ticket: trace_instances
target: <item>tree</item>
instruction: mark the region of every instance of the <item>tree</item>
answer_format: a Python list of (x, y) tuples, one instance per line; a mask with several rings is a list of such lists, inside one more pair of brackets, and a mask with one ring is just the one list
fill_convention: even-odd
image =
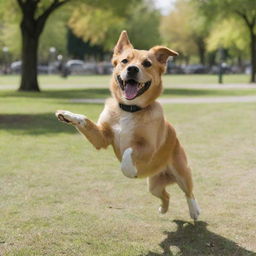
[(203, 15), (197, 15), (197, 7), (195, 3), (191, 1), (187, 0), (178, 0), (175, 5), (174, 10), (171, 10), (170, 14), (166, 16), (163, 16), (160, 29), (161, 33), (164, 40), (170, 47), (174, 48), (182, 54), (188, 62), (189, 57), (192, 55), (198, 54), (199, 59), (201, 64), (205, 64), (206, 41), (209, 31), (210, 25), (207, 21)]
[[(65, 9), (64, 6), (61, 11), (56, 11), (50, 16), (40, 37), (39, 48), (39, 53), (38, 58), (42, 61), (46, 61), (49, 56), (49, 48), (54, 46), (60, 54), (66, 54), (66, 46), (67, 42), (66, 31), (66, 26), (70, 15), (70, 11), (71, 7), (67, 4)], [(21, 57), (21, 50), (22, 40), (21, 35), (18, 24), (20, 23), (21, 18), (21, 14), (18, 5), (13, 4), (15, 1), (2, 2), (2, 4), (0, 0), (0, 11), (5, 10), (2, 14), (0, 12), (0, 26), (1, 31), (0, 38), (0, 46), (7, 46), (12, 59), (19, 60)], [(50, 25), (54, 23), (54, 26)]]
[(71, 0), (53, 0), (49, 1), (35, 0), (16, 0), (21, 11), (22, 15), (20, 25), (22, 41), (22, 70), (21, 83), (19, 89), (21, 91), (40, 91), (37, 78), (37, 55), (39, 43), (39, 39), (44, 29), (48, 17), (57, 9)]
[[(19, 7), (21, 14), (21, 20), (20, 24), (22, 43), (22, 76), (19, 91), (39, 91), (39, 88), (37, 78), (37, 53), (39, 44), (39, 40), (42, 33), (45, 27), (46, 22), (51, 14), (68, 2), (72, 2), (74, 7), (76, 6), (75, 3), (79, 4), (84, 3), (88, 4), (88, 6), (92, 6), (105, 11), (102, 11), (108, 13), (108, 10), (112, 10), (112, 14), (125, 13), (125, 7), (129, 5), (133, 5), (137, 0), (131, 0), (126, 2), (117, 0), (107, 0), (109, 1), (101, 0), (15, 0)], [(110, 18), (115, 18), (111, 16), (111, 17), (107, 16)], [(93, 25), (93, 22), (90, 24)]]
[(159, 26), (160, 15), (158, 11), (149, 6), (154, 6), (145, 1), (118, 1), (123, 3), (118, 9), (103, 9), (91, 4), (84, 4), (75, 9), (69, 21), (69, 26), (75, 35), (81, 38), (86, 42), (90, 41), (91, 45), (103, 45), (104, 50), (108, 51), (112, 50), (118, 38), (121, 30), (127, 30), (134, 46), (138, 48), (149, 48), (156, 44), (160, 44), (160, 36), (158, 28)]
[(60, 9), (55, 11), (49, 18), (41, 35), (39, 45), (39, 53), (38, 55), (39, 61), (47, 61), (49, 58), (49, 51), (50, 47), (55, 47), (56, 49), (57, 54), (66, 55), (67, 53), (67, 23), (70, 16), (71, 6), (67, 5), (65, 6), (64, 6)]
[[(89, 41), (93, 45), (102, 45), (105, 50), (110, 50), (114, 47), (113, 42), (117, 40), (124, 23), (124, 18), (114, 13), (114, 10), (110, 9), (103, 9), (98, 6), (94, 6), (85, 3), (76, 8), (75, 8), (69, 20), (68, 25), (76, 36), (82, 39), (86, 42)], [(126, 5), (125, 3), (124, 9)]]
[(181, 57), (185, 59), (186, 64), (188, 64), (190, 56), (196, 54), (196, 46), (191, 36), (191, 31), (189, 27), (189, 23), (187, 17), (188, 17), (187, 12), (190, 11), (183, 2), (177, 1), (175, 5), (175, 9), (170, 12), (168, 16), (163, 16), (162, 19), (160, 29), (161, 35), (164, 41), (164, 44), (168, 45), (170, 48), (174, 49), (179, 52)]
[(67, 39), (67, 46), (68, 54), (74, 58), (84, 60), (86, 55), (86, 57), (92, 57), (92, 55), (95, 59), (102, 60), (104, 59), (104, 55), (106, 54), (106, 51), (104, 51), (103, 47), (99, 45), (90, 45), (92, 44), (88, 41), (84, 41), (73, 33), (71, 29), (68, 30)]
[(148, 49), (155, 45), (163, 43), (162, 41), (159, 30), (161, 16), (159, 11), (154, 8), (152, 1), (145, 1), (138, 4), (131, 9), (130, 9), (127, 17), (125, 23), (124, 29), (126, 29), (129, 35), (129, 37), (134, 47), (140, 49)]
[(220, 0), (222, 1), (216, 0), (193, 0), (199, 4), (201, 10), (208, 19), (212, 19), (218, 22), (222, 19), (228, 17), (226, 16), (231, 16), (239, 18), (243, 21), (244, 26), (247, 28), (247, 32), (250, 38), (250, 46), (251, 68), (252, 66), (250, 82), (256, 83), (255, 72), (256, 74), (256, 15), (255, 0)]
[(250, 42), (249, 36), (246, 30), (246, 27), (241, 24), (243, 20), (237, 19), (234, 17), (229, 17), (217, 23), (213, 27), (207, 39), (207, 47), (208, 51), (212, 52), (214, 51), (218, 51), (221, 47), (228, 50), (230, 57), (236, 57), (238, 62), (237, 63), (240, 67), (242, 64), (242, 58), (248, 57), (249, 51), (249, 40)]

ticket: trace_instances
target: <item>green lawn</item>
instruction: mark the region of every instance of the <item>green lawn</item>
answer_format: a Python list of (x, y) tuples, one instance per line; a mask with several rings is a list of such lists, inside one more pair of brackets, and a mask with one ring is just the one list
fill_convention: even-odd
[[(176, 185), (169, 188), (171, 196), (170, 211), (164, 216), (159, 216), (157, 212), (159, 201), (148, 193), (145, 180), (132, 180), (123, 176), (111, 148), (98, 152), (71, 127), (58, 122), (54, 115), (55, 109), (66, 109), (83, 114), (96, 121), (103, 105), (81, 104), (71, 104), (68, 98), (103, 97), (108, 93), (104, 88), (99, 90), (69, 90), (63, 91), (51, 90), (39, 94), (0, 91), (0, 154), (0, 255), (9, 256), (81, 256), (93, 255), (140, 256), (174, 255), (193, 256), (217, 255), (231, 256), (256, 255), (256, 224), (255, 220), (256, 204), (255, 184), (256, 180), (255, 154), (256, 136), (255, 115), (256, 103), (164, 105), (166, 116), (176, 128), (179, 136), (188, 153), (194, 176), (196, 197), (202, 209), (200, 219), (195, 225), (190, 221), (185, 198)], [(203, 96), (216, 96), (216, 91), (199, 93)], [(242, 91), (237, 91), (235, 95), (242, 95)], [(199, 94), (192, 90), (189, 95)], [(181, 90), (176, 96), (185, 94)], [(172, 96), (176, 91), (169, 91)]]
[[(58, 88), (58, 86), (65, 87), (65, 86), (82, 87), (80, 86), (89, 87), (108, 87), (110, 78), (110, 75), (100, 75), (94, 76), (96, 75), (78, 76), (71, 76), (65, 79), (57, 75), (39, 75), (39, 81), (42, 86), (47, 85), (50, 87)], [(163, 78), (163, 82), (166, 87), (188, 84), (198, 84), (202, 85), (213, 84), (218, 84), (218, 79), (217, 75), (210, 75), (165, 75)], [(241, 74), (236, 75), (232, 74), (233, 75), (224, 75), (223, 79), (224, 83), (231, 83), (235, 84), (244, 83), (249, 83), (249, 75), (239, 75)], [(18, 85), (20, 77), (16, 75), (9, 75), (7, 76), (0, 76), (0, 85)]]
[[(103, 99), (111, 96), (108, 88), (94, 88), (76, 89), (72, 89), (67, 89), (59, 90), (53, 89), (49, 90), (44, 90), (40, 93), (28, 92), (30, 93), (24, 92), (18, 92), (11, 90), (7, 90), (1, 91), (1, 96), (14, 99), (19, 98), (26, 99), (29, 105), (32, 96), (32, 100), (36, 98), (41, 99), (52, 99), (65, 100), (67, 104), (71, 99), (81, 99), (85, 98), (94, 99), (99, 98)], [(180, 97), (211, 97), (234, 96), (245, 96), (256, 95), (256, 88), (248, 89), (250, 88), (244, 89), (200, 89), (178, 88), (165, 88), (161, 97), (175, 98)]]

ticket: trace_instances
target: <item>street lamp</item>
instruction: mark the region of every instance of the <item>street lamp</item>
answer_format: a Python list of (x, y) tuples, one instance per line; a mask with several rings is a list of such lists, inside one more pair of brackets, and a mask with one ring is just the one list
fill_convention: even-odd
[(9, 48), (5, 46), (5, 47), (2, 48), (4, 60), (4, 71), (3, 69), (4, 74), (7, 74), (8, 72), (8, 62)]
[(48, 74), (51, 74), (52, 73), (52, 69), (54, 65), (56, 50), (56, 48), (54, 47), (50, 47), (49, 50), (49, 57), (48, 70)]
[(219, 65), (218, 80), (219, 84), (222, 84), (223, 82), (223, 72), (226, 67), (226, 63), (224, 63), (225, 55), (225, 51), (221, 46), (221, 49), (220, 47), (218, 51), (219, 55)]

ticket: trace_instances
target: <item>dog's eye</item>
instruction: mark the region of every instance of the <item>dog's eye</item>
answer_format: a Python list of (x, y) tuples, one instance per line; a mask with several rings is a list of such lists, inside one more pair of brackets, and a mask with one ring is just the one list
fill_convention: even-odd
[(125, 64), (128, 63), (128, 59), (123, 59), (121, 62)]
[(142, 65), (147, 68), (153, 65), (152, 64), (150, 61), (146, 60), (144, 61), (143, 61)]

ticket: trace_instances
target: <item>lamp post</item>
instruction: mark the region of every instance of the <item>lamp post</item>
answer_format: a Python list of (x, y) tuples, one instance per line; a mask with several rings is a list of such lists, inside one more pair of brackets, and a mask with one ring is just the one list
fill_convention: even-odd
[(56, 48), (54, 47), (50, 47), (49, 50), (49, 57), (48, 70), (48, 74), (51, 74), (52, 72), (51, 68), (53, 67), (53, 64), (55, 60)]
[(224, 63), (225, 56), (225, 52), (223, 48), (221, 48), (223, 47), (219, 48), (218, 53), (219, 51), (219, 66), (218, 79), (218, 83), (221, 84), (223, 83), (223, 72), (226, 66), (226, 63)]
[(2, 48), (4, 60), (4, 68), (3, 73), (6, 74), (8, 73), (8, 62), (9, 48), (5, 46), (5, 47)]

